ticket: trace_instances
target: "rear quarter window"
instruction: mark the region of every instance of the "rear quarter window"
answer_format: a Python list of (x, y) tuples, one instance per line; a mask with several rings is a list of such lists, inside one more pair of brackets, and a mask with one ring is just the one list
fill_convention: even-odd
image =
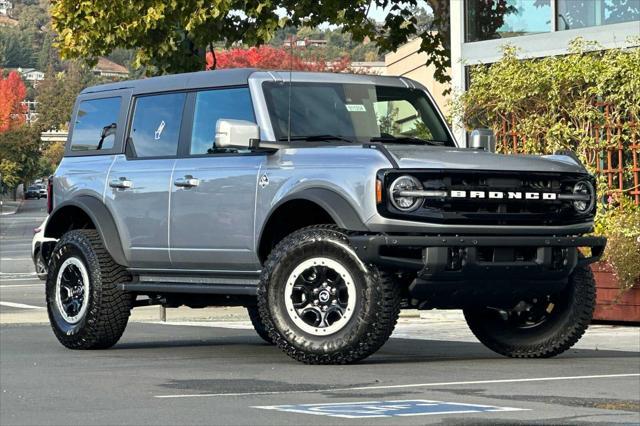
[(70, 150), (75, 152), (82, 151), (93, 151), (108, 150), (114, 147), (117, 125), (121, 102), (121, 97), (109, 97), (111, 98), (94, 99), (82, 101), (78, 106), (71, 138)]

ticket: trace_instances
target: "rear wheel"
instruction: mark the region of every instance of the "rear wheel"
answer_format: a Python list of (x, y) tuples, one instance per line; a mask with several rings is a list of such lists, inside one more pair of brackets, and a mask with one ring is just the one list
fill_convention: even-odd
[(57, 243), (51, 256), (46, 284), (46, 295), (49, 318), (54, 334), (63, 345), (72, 349), (97, 349), (110, 347), (118, 341), (126, 328), (134, 296), (118, 289), (117, 284), (129, 280), (129, 275), (123, 267), (115, 263), (106, 250), (98, 233), (94, 230), (74, 230), (63, 235)]
[(46, 280), (47, 272), (47, 266), (42, 256), (42, 254), (40, 250), (38, 250), (35, 254), (35, 269), (37, 277), (42, 280)]
[(274, 344), (266, 329), (260, 317), (259, 310), (256, 306), (248, 306), (247, 309), (248, 315), (255, 330), (259, 337), (269, 344)]
[(573, 346), (582, 336), (590, 324), (595, 306), (595, 283), (591, 269), (587, 266), (579, 266), (574, 270), (565, 288), (560, 292), (520, 301), (512, 307), (483, 307), (467, 309), (463, 313), (473, 334), (488, 348), (502, 355), (519, 358), (543, 358), (558, 355)]
[(270, 255), (264, 267), (258, 291), (258, 304), (264, 325), (272, 340), (290, 357), (309, 364), (342, 364), (356, 362), (374, 353), (387, 341), (393, 330), (399, 314), (400, 299), (398, 288), (374, 267), (364, 265), (349, 245), (346, 235), (335, 228), (323, 226), (315, 226), (294, 232), (277, 245)]

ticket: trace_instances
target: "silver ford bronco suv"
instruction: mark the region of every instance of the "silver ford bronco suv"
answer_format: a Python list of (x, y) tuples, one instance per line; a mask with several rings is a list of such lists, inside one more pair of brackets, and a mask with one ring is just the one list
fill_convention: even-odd
[(469, 148), (460, 148), (426, 88), (406, 78), (340, 74), (274, 72), (240, 69), (175, 75), (101, 85), (83, 90), (75, 103), (65, 155), (50, 182), (49, 215), (42, 251), (48, 266), (46, 293), (49, 318), (55, 335), (64, 346), (74, 349), (108, 348), (116, 343), (124, 332), (132, 307), (157, 304), (169, 307), (245, 306), (258, 334), (296, 360), (311, 364), (354, 363), (376, 352), (391, 335), (401, 309), (462, 309), (471, 331), (490, 349), (510, 357), (549, 357), (566, 351), (580, 338), (590, 323), (595, 301), (594, 279), (588, 265), (602, 255), (605, 239), (582, 235), (592, 231), (596, 200), (593, 177), (571, 155), (511, 156), (491, 153), (491, 135)]

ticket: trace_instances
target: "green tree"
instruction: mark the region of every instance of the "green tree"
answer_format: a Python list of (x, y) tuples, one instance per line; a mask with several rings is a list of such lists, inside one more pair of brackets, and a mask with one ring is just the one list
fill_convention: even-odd
[(20, 172), (20, 168), (18, 164), (14, 162), (4, 158), (0, 162), (0, 186), (3, 186), (11, 190), (18, 186), (21, 181)]
[(0, 67), (14, 68), (21, 67), (32, 67), (34, 64), (34, 54), (30, 36), (27, 31), (24, 33), (12, 28), (6, 28), (0, 27), (0, 49), (2, 62), (0, 62)]
[(50, 31), (46, 30), (44, 34), (42, 39), (42, 43), (39, 51), (37, 55), (37, 68), (42, 71), (46, 70), (50, 67), (57, 71), (61, 70), (62, 65), (57, 51), (53, 45), (53, 36)]
[[(7, 170), (11, 170), (11, 175), (15, 177), (19, 183), (26, 183), (42, 174), (40, 160), (41, 144), (38, 130), (35, 127), (23, 126), (16, 129), (0, 133), (0, 158), (2, 158), (4, 164), (2, 167), (7, 167)], [(3, 172), (3, 179), (6, 184), (5, 175)], [(17, 169), (13, 166), (17, 164)]]
[(38, 85), (36, 100), (38, 103), (38, 119), (36, 123), (37, 127), (42, 131), (51, 130), (62, 130), (68, 128), (71, 113), (75, 99), (82, 89), (93, 82), (92, 75), (87, 70), (77, 63), (70, 63), (66, 72), (56, 73), (52, 67), (48, 69), (45, 75), (45, 79)]
[[(278, 28), (293, 27), (297, 28), (306, 27), (315, 28), (326, 23), (337, 26), (351, 35), (354, 42), (359, 43), (367, 38), (375, 42), (382, 51), (391, 51), (415, 36), (422, 37), (422, 49), (429, 53), (428, 62), (436, 65), (435, 77), (442, 81), (447, 80), (446, 68), (449, 63), (449, 0), (426, 0), (435, 16), (431, 24), (425, 27), (414, 14), (417, 0), (401, 1), (379, 0), (375, 5), (389, 11), (381, 25), (368, 18), (371, 0), (341, 1), (332, 0), (320, 4), (316, 1), (290, 1), (184, 0), (144, 0), (133, 2), (126, 0), (99, 0), (79, 2), (75, 0), (54, 0), (51, 7), (52, 25), (59, 36), (58, 45), (63, 58), (87, 58), (91, 61), (100, 56), (105, 56), (118, 47), (137, 50), (134, 66), (145, 65), (149, 74), (191, 71), (204, 68), (204, 57), (207, 47), (221, 42), (229, 46), (240, 41), (246, 45), (261, 45), (274, 37)], [(277, 13), (284, 10), (289, 12), (284, 18)]]

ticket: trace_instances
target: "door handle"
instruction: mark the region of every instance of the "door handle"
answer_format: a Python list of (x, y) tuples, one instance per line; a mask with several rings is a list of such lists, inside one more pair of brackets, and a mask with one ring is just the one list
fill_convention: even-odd
[(192, 176), (186, 176), (183, 178), (179, 178), (174, 181), (174, 185), (177, 187), (188, 188), (197, 187), (200, 183), (199, 179), (191, 177)]
[(123, 189), (128, 189), (133, 188), (133, 182), (128, 180), (125, 178), (119, 178), (121, 179), (112, 180), (109, 184), (110, 188)]

